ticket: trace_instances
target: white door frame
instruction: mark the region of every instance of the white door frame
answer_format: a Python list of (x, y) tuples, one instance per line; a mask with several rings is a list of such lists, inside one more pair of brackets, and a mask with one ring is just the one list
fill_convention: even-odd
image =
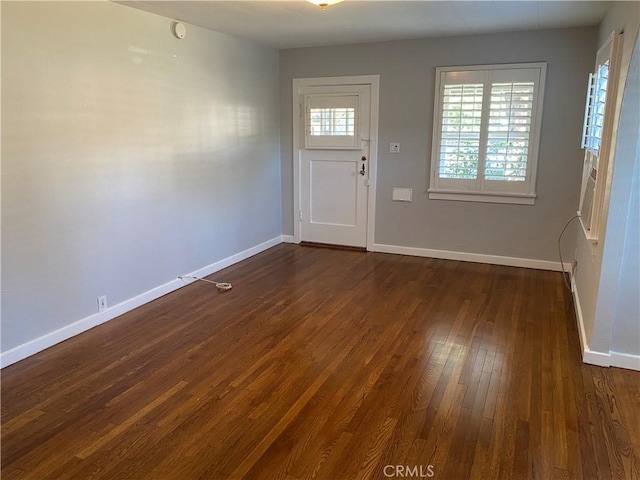
[(301, 227), (300, 223), (301, 201), (301, 163), (300, 153), (301, 147), (300, 128), (302, 107), (300, 103), (300, 91), (301, 87), (318, 86), (355, 85), (370, 85), (371, 91), (371, 97), (369, 147), (369, 158), (368, 165), (369, 175), (367, 225), (366, 249), (372, 252), (374, 248), (376, 184), (377, 174), (378, 121), (379, 101), (379, 75), (362, 75), (360, 76), (328, 77), (305, 78), (293, 79), (293, 180), (294, 214), (293, 222), (294, 226), (294, 243), (301, 243)]

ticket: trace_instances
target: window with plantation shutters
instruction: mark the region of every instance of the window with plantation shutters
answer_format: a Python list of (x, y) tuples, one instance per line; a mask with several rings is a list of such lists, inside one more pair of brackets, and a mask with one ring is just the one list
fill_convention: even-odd
[(444, 67), (436, 69), (436, 91), (431, 169), (430, 198), (439, 199), (510, 203), (533, 204), (535, 197), (535, 180), (540, 123), (546, 63), (464, 67)]
[(603, 217), (607, 196), (607, 185), (610, 181), (609, 174), (609, 165), (614, 116), (615, 102), (611, 100), (616, 98), (617, 86), (620, 68), (621, 34), (613, 31), (597, 53), (595, 69), (589, 76), (582, 141), (582, 147), (585, 151), (579, 215), (585, 238), (596, 243), (601, 235)]

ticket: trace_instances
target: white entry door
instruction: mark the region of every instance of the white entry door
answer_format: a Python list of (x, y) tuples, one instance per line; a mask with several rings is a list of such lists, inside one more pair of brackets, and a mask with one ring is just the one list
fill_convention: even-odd
[(365, 247), (367, 243), (369, 169), (370, 165), (371, 85), (333, 85), (326, 86), (300, 87), (301, 118), (300, 167), (300, 216), (301, 240), (305, 241), (348, 246)]

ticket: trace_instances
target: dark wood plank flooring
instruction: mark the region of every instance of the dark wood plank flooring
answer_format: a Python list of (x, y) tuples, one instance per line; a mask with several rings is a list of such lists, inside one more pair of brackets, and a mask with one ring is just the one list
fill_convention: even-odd
[(280, 245), (212, 276), (234, 284), (233, 290), (219, 294), (213, 285), (197, 282), (2, 371), (2, 479), (13, 479), (337, 479), (424, 478), (432, 472), (437, 479), (553, 479), (640, 478), (640, 373), (613, 368), (607, 369), (582, 364), (572, 303), (559, 273), (451, 261)]

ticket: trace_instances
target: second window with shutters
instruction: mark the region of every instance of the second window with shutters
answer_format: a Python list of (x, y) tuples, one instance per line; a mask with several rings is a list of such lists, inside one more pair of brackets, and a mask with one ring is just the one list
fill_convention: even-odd
[(533, 204), (535, 200), (535, 181), (546, 63), (458, 67), (441, 67), (436, 69), (436, 90), (429, 198), (440, 199), (508, 203)]

